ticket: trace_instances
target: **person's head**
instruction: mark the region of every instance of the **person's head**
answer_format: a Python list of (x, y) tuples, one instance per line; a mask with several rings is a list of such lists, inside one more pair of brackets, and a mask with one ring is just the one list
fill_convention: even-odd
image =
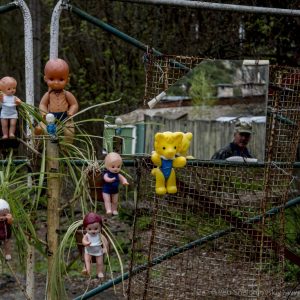
[(91, 212), (86, 215), (85, 216), (83, 222), (83, 226), (89, 234), (94, 235), (99, 234), (101, 230), (102, 223), (102, 219), (101, 216), (93, 212)]
[(44, 80), (47, 84), (50, 89), (58, 91), (64, 89), (68, 82), (69, 76), (69, 67), (67, 63), (63, 60), (58, 58), (56, 59), (50, 59), (46, 64), (44, 70)]
[(122, 164), (122, 160), (121, 156), (117, 153), (116, 152), (112, 152), (108, 154), (107, 154), (104, 161), (105, 166), (107, 170), (113, 173), (119, 173), (121, 169)]
[(10, 213), (10, 207), (8, 203), (8, 202), (3, 199), (0, 199), (0, 216), (3, 216), (1, 217), (5, 216)]
[(2, 92), (6, 95), (11, 96), (15, 94), (17, 85), (17, 81), (12, 77), (6, 76), (7, 77), (3, 77), (0, 81), (0, 88)]
[(234, 137), (233, 141), (238, 147), (242, 148), (246, 148), (251, 138), (252, 130), (252, 126), (251, 124), (246, 122), (242, 122), (238, 121), (235, 125), (234, 133)]

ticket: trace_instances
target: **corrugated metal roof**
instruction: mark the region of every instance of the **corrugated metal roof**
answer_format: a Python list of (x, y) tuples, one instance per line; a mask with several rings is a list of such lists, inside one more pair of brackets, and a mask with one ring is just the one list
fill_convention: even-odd
[(249, 104), (245, 105), (241, 104), (236, 104), (234, 105), (226, 105), (204, 106), (190, 106), (174, 107), (170, 107), (147, 109), (138, 109), (128, 113), (120, 116), (125, 124), (132, 124), (145, 121), (144, 120), (145, 115), (151, 117), (162, 117), (168, 119), (177, 119), (181, 118), (185, 115), (187, 120), (214, 120), (223, 121), (223, 122), (238, 118), (242, 116), (247, 118), (251, 118), (255, 122), (265, 122), (265, 110), (263, 107), (256, 104)]

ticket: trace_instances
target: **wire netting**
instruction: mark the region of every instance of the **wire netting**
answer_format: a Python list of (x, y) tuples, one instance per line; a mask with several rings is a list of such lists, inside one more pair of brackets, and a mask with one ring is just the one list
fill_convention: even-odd
[(204, 59), (199, 57), (177, 56), (154, 56), (148, 53), (145, 59), (146, 75), (146, 79), (144, 99), (144, 104), (146, 104), (146, 101), (156, 97), (158, 95), (163, 91), (167, 90), (170, 86), (196, 66)]
[[(284, 277), (284, 264), (286, 258), (295, 263), (295, 258), (284, 242), (284, 206), (289, 196), (289, 189), (292, 179), (292, 170), (299, 140), (300, 102), (299, 94), (300, 78), (300, 69), (285, 67), (271, 66), (270, 71), (265, 162), (255, 164), (192, 160), (184, 169), (176, 169), (178, 193), (161, 196), (155, 195), (155, 179), (150, 174), (153, 167), (149, 157), (140, 160), (138, 168), (138, 194), (136, 204), (130, 272), (135, 275), (130, 277), (128, 285), (128, 299), (134, 299), (259, 299), (283, 299), (285, 294)], [(148, 61), (145, 100), (151, 99), (160, 93), (182, 76), (187, 70), (178, 67), (178, 63), (191, 68), (200, 62), (202, 58), (176, 57), (155, 57), (149, 56)], [(146, 266), (140, 272), (136, 272), (136, 268), (142, 265)], [(276, 213), (269, 214), (275, 207)]]

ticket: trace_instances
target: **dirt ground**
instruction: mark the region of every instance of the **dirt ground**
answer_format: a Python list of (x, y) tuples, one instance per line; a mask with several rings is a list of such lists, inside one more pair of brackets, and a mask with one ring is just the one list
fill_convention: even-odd
[[(0, 275), (0, 300), (22, 300), (26, 299), (26, 298), (15, 278), (11, 275), (3, 271)], [(65, 281), (67, 294), (69, 299), (73, 299), (83, 294), (86, 290), (90, 290), (97, 287), (101, 282), (95, 278), (90, 280), (86, 278), (82, 277), (76, 277)], [(36, 274), (35, 283), (35, 299), (38, 300), (45, 299), (46, 276), (41, 274)], [(120, 288), (118, 291), (114, 292), (113, 288), (103, 292), (97, 296), (92, 297), (91, 299), (112, 300), (117, 300), (126, 299), (120, 292)], [(17, 274), (19, 280), (23, 288), (25, 288), (25, 275)]]

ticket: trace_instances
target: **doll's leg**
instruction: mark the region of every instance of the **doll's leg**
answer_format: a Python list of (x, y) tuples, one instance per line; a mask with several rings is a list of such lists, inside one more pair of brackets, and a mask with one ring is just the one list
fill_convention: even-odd
[(165, 185), (165, 178), (163, 174), (159, 168), (156, 168), (156, 194), (162, 195), (166, 194), (166, 190), (167, 192)]
[(176, 193), (177, 191), (176, 181), (176, 177), (174, 169), (172, 169), (170, 176), (167, 181), (167, 192), (170, 194)]
[(89, 253), (84, 253), (85, 269), (85, 273), (84, 271), (82, 272), (87, 274), (85, 275), (90, 275), (91, 271), (91, 255), (87, 254)]
[(42, 122), (40, 122), (34, 129), (34, 134), (36, 135), (40, 135), (45, 134), (46, 130), (46, 127), (44, 123)]
[(103, 198), (105, 206), (106, 212), (106, 214), (110, 215), (112, 214), (111, 199), (111, 195), (106, 193), (103, 193)]
[(102, 278), (104, 277), (103, 270), (103, 255), (99, 255), (101, 256), (97, 256), (96, 259), (96, 264), (97, 274), (98, 278)]
[(1, 123), (3, 136), (2, 138), (4, 139), (8, 138), (8, 119), (1, 119)]
[(68, 143), (72, 144), (73, 142), (75, 131), (74, 122), (71, 118), (71, 120), (68, 120), (65, 125), (64, 129), (64, 133), (65, 141)]
[(10, 119), (9, 132), (9, 137), (13, 138), (15, 137), (15, 133), (16, 129), (17, 119)]
[(11, 242), (9, 238), (8, 240), (4, 241), (4, 250), (5, 260), (11, 260)]
[(114, 215), (118, 215), (118, 192), (117, 194), (113, 194), (111, 195), (112, 203), (112, 214)]

